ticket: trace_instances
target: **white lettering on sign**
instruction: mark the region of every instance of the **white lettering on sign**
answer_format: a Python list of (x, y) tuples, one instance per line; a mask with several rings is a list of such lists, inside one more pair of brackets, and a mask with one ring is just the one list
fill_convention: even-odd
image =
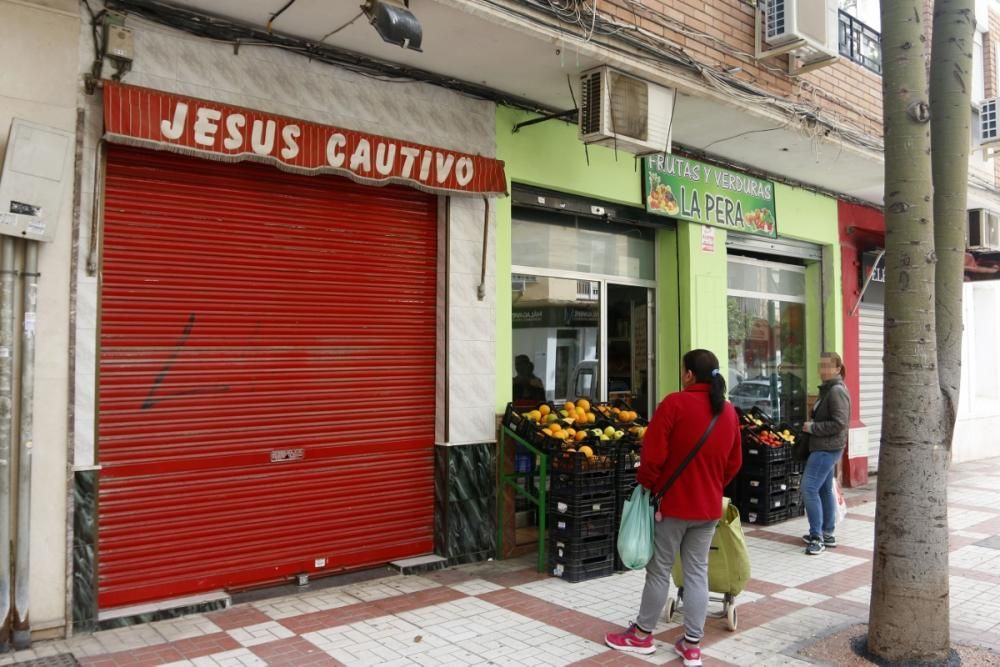
[(160, 125), (162, 135), (166, 138), (172, 140), (177, 140), (182, 136), (187, 117), (188, 105), (180, 101), (175, 109), (173, 121), (163, 120)]
[(371, 172), (371, 153), (370, 144), (367, 139), (361, 139), (358, 144), (351, 158), (350, 167), (351, 171), (358, 171), (360, 169), (366, 172)]
[[(178, 101), (163, 119), (154, 120), (159, 139), (206, 149), (271, 157), (292, 164), (303, 162), (303, 145), (313, 145), (318, 127), (302, 121), (291, 123), (288, 119), (241, 111), (209, 104), (199, 105)], [(367, 177), (399, 177), (418, 180), (430, 186), (466, 188), (475, 181), (478, 157), (404, 144), (387, 138), (366, 136), (331, 127), (331, 133), (321, 135), (320, 145), (325, 144), (325, 155), (319, 154), (320, 166), (345, 169)], [(316, 159), (305, 155), (307, 162)]]
[(454, 163), (454, 156), (449, 154), (445, 155), (441, 153), (436, 153), (436, 178), (438, 183), (442, 183), (446, 181), (449, 176)]
[(226, 122), (227, 137), (224, 141), (224, 147), (228, 150), (235, 150), (241, 147), (244, 141), (242, 130), (246, 125), (246, 117), (242, 114), (232, 114), (227, 117)]
[(200, 145), (211, 146), (215, 145), (215, 135), (218, 129), (218, 123), (222, 116), (221, 112), (215, 109), (201, 107), (196, 111), (196, 120), (194, 126), (194, 141)]
[(429, 177), (432, 164), (432, 152), (426, 149), (423, 153), (419, 176), (419, 180), (423, 181), (427, 181)]
[(301, 130), (298, 125), (286, 125), (282, 130), (282, 137), (283, 147), (281, 151), (281, 157), (285, 160), (293, 160), (299, 153), (299, 147), (296, 140), (301, 136)]
[(377, 147), (375, 167), (378, 172), (383, 175), (388, 175), (392, 173), (396, 157), (396, 146), (392, 144), (387, 144), (380, 142)]
[(455, 175), (459, 185), (464, 186), (468, 185), (471, 181), (474, 175), (474, 166), (471, 159), (464, 157), (457, 161), (455, 169)]
[(405, 159), (404, 160), (402, 168), (402, 176), (405, 178), (410, 178), (412, 173), (414, 164), (420, 153), (419, 149), (412, 147), (404, 147), (399, 150)]
[(258, 119), (253, 122), (251, 133), (251, 147), (254, 153), (261, 155), (270, 155), (273, 149), (274, 145), (276, 129), (276, 123), (272, 120), (263, 121)]
[(343, 166), (346, 156), (343, 150), (347, 144), (347, 138), (342, 134), (336, 133), (331, 135), (327, 143), (327, 161), (330, 166), (337, 168)]

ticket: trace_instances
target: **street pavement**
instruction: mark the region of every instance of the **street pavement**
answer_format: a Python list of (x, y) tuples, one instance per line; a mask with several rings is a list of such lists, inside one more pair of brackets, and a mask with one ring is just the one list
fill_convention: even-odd
[[(681, 633), (678, 616), (657, 626), (658, 651), (650, 656), (627, 656), (604, 646), (604, 633), (623, 627), (634, 618), (643, 584), (643, 572), (630, 572), (575, 584), (536, 573), (530, 558), (465, 565), (422, 575), (397, 575), (234, 605), (229, 609), (36, 644), (32, 649), (0, 657), (0, 665), (42, 665), (40, 658), (73, 657), (85, 667), (109, 667), (159, 665), (304, 667), (334, 665), (630, 665), (679, 663), (670, 646)], [(839, 546), (818, 556), (805, 556), (800, 535), (807, 531), (804, 517), (766, 528), (744, 526), (754, 575), (738, 601), (739, 628), (729, 633), (723, 619), (709, 619), (704, 644), (704, 665), (820, 665), (798, 653), (802, 648), (831, 633), (867, 621), (874, 528), (874, 485), (846, 492), (850, 512), (837, 532)], [(953, 466), (950, 490), (952, 640), (1000, 650), (1000, 462), (1000, 458)], [(712, 604), (710, 611), (721, 611), (721, 604)]]

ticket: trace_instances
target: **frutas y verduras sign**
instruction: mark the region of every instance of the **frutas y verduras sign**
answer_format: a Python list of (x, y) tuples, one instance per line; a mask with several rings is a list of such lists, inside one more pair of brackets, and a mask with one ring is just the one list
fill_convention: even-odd
[(104, 93), (105, 138), (112, 142), (183, 153), (205, 158), (233, 162), (248, 160), (270, 163), (283, 170), (309, 174), (334, 173), (364, 184), (379, 185), (396, 183), (439, 194), (507, 195), (503, 161), (305, 121), (249, 109), (112, 82), (105, 82)]
[(773, 183), (733, 171), (680, 156), (666, 154), (644, 158), (644, 195), (647, 212), (740, 232), (775, 238), (777, 230)]

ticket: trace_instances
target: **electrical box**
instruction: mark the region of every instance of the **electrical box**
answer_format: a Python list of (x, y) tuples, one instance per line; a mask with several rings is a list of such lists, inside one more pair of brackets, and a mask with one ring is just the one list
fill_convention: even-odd
[(107, 28), (105, 53), (107, 57), (122, 63), (131, 63), (134, 59), (134, 43), (132, 31), (127, 27), (120, 25), (108, 25)]
[(0, 234), (47, 242), (52, 241), (59, 221), (63, 202), (71, 185), (74, 143), (71, 132), (35, 124), (21, 119), (13, 119), (10, 130), (0, 180)]

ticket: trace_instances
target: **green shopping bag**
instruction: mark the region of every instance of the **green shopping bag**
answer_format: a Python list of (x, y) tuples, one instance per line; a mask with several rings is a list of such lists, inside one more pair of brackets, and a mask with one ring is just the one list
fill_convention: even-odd
[[(751, 575), (750, 557), (741, 526), (739, 509), (727, 498), (723, 498), (723, 515), (718, 523), (712, 540), (708, 558), (709, 592), (720, 594), (740, 595)], [(678, 587), (685, 586), (681, 558), (675, 558), (673, 569), (673, 580)]]
[(640, 569), (645, 567), (652, 557), (654, 548), (654, 509), (650, 501), (650, 491), (640, 485), (635, 488), (630, 498), (624, 503), (622, 517), (617, 542), (618, 551), (623, 565), (630, 569)]

